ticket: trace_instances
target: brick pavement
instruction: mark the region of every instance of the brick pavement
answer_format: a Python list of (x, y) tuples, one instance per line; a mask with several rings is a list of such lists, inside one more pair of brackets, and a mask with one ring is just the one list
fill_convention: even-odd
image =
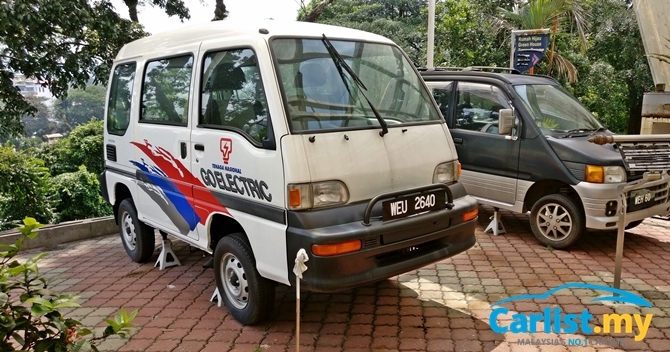
[[(606, 313), (654, 313), (649, 332), (643, 341), (635, 342), (631, 334), (590, 335), (494, 333), (489, 325), (491, 304), (507, 297), (528, 293), (544, 293), (565, 283), (576, 282), (611, 285), (613, 277), (616, 232), (592, 232), (567, 251), (552, 250), (539, 244), (530, 232), (527, 216), (503, 212), (503, 221), (508, 233), (498, 236), (483, 233), (493, 209), (481, 206), (476, 246), (464, 254), (379, 283), (335, 294), (302, 293), (301, 351), (620, 351), (670, 351), (670, 221), (650, 219), (637, 228), (627, 232), (622, 288), (645, 297), (655, 308), (641, 308), (629, 305), (589, 302), (600, 293), (584, 289), (562, 290), (544, 300), (533, 300), (505, 303), (511, 313), (535, 314), (545, 307), (560, 307), (567, 313), (578, 313), (586, 308), (596, 316)], [(64, 292), (80, 294), (82, 307), (68, 310), (67, 315), (101, 331), (105, 319), (117, 313), (122, 306), (129, 310), (140, 309), (130, 339), (111, 338), (99, 346), (103, 351), (295, 351), (295, 291), (283, 286), (278, 288), (275, 307), (269, 320), (256, 326), (244, 326), (235, 321), (226, 309), (208, 301), (214, 289), (213, 271), (200, 266), (206, 260), (200, 251), (191, 252), (183, 242), (175, 241), (174, 248), (183, 265), (160, 271), (151, 264), (135, 264), (127, 257), (118, 236), (108, 236), (46, 249), (51, 253), (39, 262), (42, 273), (54, 279), (52, 288)], [(583, 347), (518, 345), (518, 339), (564, 339), (585, 338), (610, 343)], [(604, 337), (618, 337), (620, 345)], [(511, 322), (511, 315), (506, 315), (500, 319)]]

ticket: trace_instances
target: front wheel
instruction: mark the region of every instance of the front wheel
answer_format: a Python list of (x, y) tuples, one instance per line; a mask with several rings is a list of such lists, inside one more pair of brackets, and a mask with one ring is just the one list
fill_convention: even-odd
[(140, 221), (137, 215), (137, 211), (133, 202), (131, 199), (124, 199), (120, 204), (118, 210), (118, 224), (121, 238), (125, 249), (130, 258), (134, 261), (140, 263), (147, 262), (153, 254), (155, 247), (155, 240), (154, 229)]
[(582, 234), (585, 228), (585, 219), (583, 213), (573, 200), (565, 196), (557, 194), (550, 194), (539, 199), (532, 207), (530, 223), (532, 231), (536, 238), (543, 244), (558, 249), (566, 248), (573, 244)]
[(225, 237), (218, 242), (214, 254), (214, 268), (217, 287), (226, 307), (236, 320), (246, 325), (254, 324), (263, 320), (271, 310), (274, 303), (274, 287), (270, 281), (260, 276), (256, 268), (256, 262), (250, 247), (242, 234), (236, 233)]

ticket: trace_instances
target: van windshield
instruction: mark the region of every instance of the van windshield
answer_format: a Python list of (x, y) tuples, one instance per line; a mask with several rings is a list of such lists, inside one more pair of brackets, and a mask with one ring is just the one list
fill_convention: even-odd
[(516, 85), (514, 87), (517, 93), (525, 104), (526, 108), (532, 115), (533, 120), (544, 135), (572, 135), (580, 133), (587, 133), (604, 129), (597, 119), (568, 92), (562, 87), (555, 85)]
[[(285, 95), (289, 120), (293, 132), (342, 129), (380, 128), (379, 120), (370, 105), (375, 106), (389, 128), (398, 125), (441, 121), (428, 93), (411, 65), (397, 47), (390, 45), (363, 42), (330, 40), (336, 51), (345, 61), (367, 89), (365, 90), (355, 83), (347, 72), (342, 72), (341, 67), (331, 55), (322, 39), (308, 39), (282, 38), (273, 40), (271, 45), (278, 67), (280, 83)], [(366, 101), (364, 94), (369, 99), (370, 103)]]

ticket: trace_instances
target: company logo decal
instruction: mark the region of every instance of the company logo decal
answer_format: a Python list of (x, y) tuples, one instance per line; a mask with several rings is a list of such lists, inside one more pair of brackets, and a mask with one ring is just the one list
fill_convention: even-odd
[[(489, 315), (489, 323), (493, 331), (499, 333), (559, 333), (575, 333), (592, 334), (625, 333), (634, 335), (634, 341), (642, 341), (645, 337), (652, 321), (653, 314), (642, 314), (638, 313), (630, 314), (603, 314), (601, 319), (593, 319), (603, 322), (602, 326), (589, 324), (594, 317), (586, 308), (581, 313), (565, 314), (560, 307), (547, 307), (536, 313), (528, 314), (517, 313), (511, 315), (512, 321), (508, 322), (499, 320), (502, 316), (509, 314), (509, 309), (500, 306), (506, 303), (522, 300), (543, 300), (560, 290), (569, 289), (590, 289), (609, 292), (615, 295), (595, 297), (590, 302), (597, 302), (610, 301), (633, 304), (642, 307), (651, 308), (652, 306), (647, 300), (630, 292), (605, 286), (579, 283), (570, 283), (558, 287), (543, 294), (533, 294), (516, 296), (501, 300), (491, 305), (494, 309)], [(582, 345), (595, 344), (594, 339), (568, 339), (567, 345)], [(564, 340), (548, 343), (541, 341), (519, 339), (519, 344), (567, 344)]]
[(232, 148), (233, 144), (231, 139), (229, 138), (221, 138), (220, 143), (220, 148), (223, 158), (224, 164), (228, 164), (230, 157), (232, 153)]
[(185, 166), (167, 150), (159, 146), (154, 146), (144, 139), (144, 143), (130, 142), (145, 154), (149, 162), (143, 157), (139, 161), (129, 160), (138, 168), (137, 173), (138, 179), (144, 182), (138, 184), (172, 221), (182, 234), (195, 230), (198, 223), (205, 225), (209, 216), (213, 211), (231, 215), (228, 211), (216, 198), (197, 177), (193, 176)]

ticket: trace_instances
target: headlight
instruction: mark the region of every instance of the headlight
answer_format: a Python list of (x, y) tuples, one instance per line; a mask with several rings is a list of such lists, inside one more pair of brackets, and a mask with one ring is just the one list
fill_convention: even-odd
[(344, 183), (340, 181), (323, 181), (314, 183), (292, 184), (288, 184), (288, 201), (289, 209), (296, 210), (300, 210), (346, 204), (349, 199), (348, 189)]
[(457, 160), (451, 162), (441, 163), (435, 168), (432, 180), (433, 183), (441, 183), (448, 184), (454, 182), (459, 179), (461, 168), (460, 164)]
[(620, 166), (604, 166), (586, 165), (585, 181), (595, 183), (620, 183), (626, 181), (626, 174), (624, 168)]

